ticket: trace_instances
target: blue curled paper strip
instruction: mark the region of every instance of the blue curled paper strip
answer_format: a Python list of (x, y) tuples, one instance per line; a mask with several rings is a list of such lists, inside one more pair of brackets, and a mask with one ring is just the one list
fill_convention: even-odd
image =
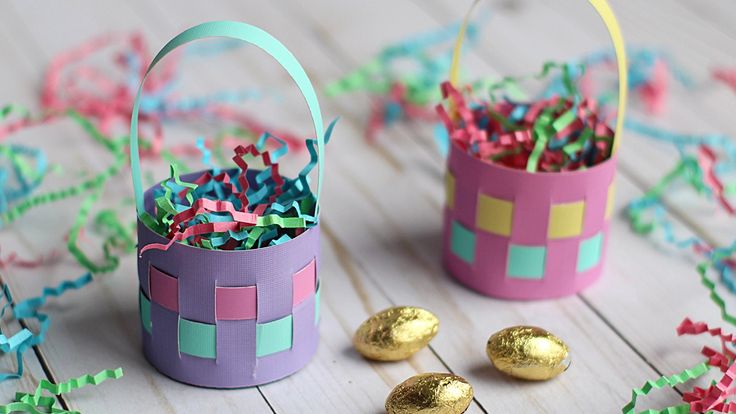
[[(46, 155), (39, 149), (29, 147), (17, 144), (0, 146), (0, 156), (6, 156), (10, 162), (10, 167), (4, 167), (0, 168), (0, 213), (7, 211), (9, 204), (27, 197), (40, 186), (47, 173), (48, 167)], [(23, 168), (23, 164), (18, 160), (22, 157), (31, 159), (35, 167), (32, 171), (28, 171)], [(17, 184), (16, 188), (10, 187), (9, 182), (12, 178)]]
[(8, 338), (5, 334), (0, 333), (0, 351), (6, 354), (15, 351), (18, 369), (15, 373), (10, 372), (0, 373), (0, 382), (10, 379), (16, 379), (21, 377), (24, 371), (23, 356), (27, 349), (42, 343), (51, 324), (51, 318), (38, 310), (46, 303), (48, 297), (58, 297), (67, 291), (80, 289), (92, 281), (92, 274), (88, 272), (77, 279), (64, 281), (54, 287), (44, 287), (40, 296), (29, 298), (15, 304), (7, 284), (3, 284), (2, 291), (2, 297), (5, 302), (0, 312), (0, 318), (4, 315), (7, 309), (12, 309), (15, 319), (21, 320), (34, 318), (38, 321), (40, 327), (37, 335), (25, 328)]

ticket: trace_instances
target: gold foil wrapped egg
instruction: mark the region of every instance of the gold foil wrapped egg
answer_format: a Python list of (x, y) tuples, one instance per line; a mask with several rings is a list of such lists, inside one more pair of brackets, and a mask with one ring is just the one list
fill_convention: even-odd
[(388, 414), (459, 414), (465, 412), (473, 399), (473, 388), (463, 377), (446, 373), (427, 373), (411, 377), (394, 388), (386, 400), (385, 407)]
[(494, 334), (489, 338), (486, 349), (487, 354), (492, 364), (500, 371), (511, 376), (527, 380), (548, 380), (558, 375), (567, 369), (570, 365), (569, 352), (567, 345), (560, 339), (544, 329), (530, 326), (517, 326), (504, 329)]
[(360, 325), (353, 338), (353, 343), (356, 350), (365, 357), (369, 359), (383, 361), (396, 361), (406, 359), (427, 345), (436, 334), (439, 326), (439, 321), (435, 315), (422, 308), (407, 306), (386, 309), (372, 316)]

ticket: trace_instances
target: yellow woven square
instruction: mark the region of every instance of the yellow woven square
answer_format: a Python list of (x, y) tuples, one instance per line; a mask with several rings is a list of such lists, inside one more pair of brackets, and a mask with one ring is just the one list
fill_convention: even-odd
[(611, 216), (614, 208), (615, 194), (615, 181), (612, 181), (608, 189), (607, 199), (605, 213), (605, 219), (608, 220)]
[(548, 232), (548, 238), (552, 239), (572, 237), (578, 235), (582, 232), (584, 212), (584, 207), (585, 203), (582, 201), (569, 203), (555, 204), (551, 206), (549, 219)]
[(476, 227), (491, 233), (507, 236), (511, 234), (513, 210), (513, 203), (505, 200), (499, 199), (481, 194), (479, 194), (476, 215)]
[(454, 209), (455, 203), (455, 178), (448, 170), (445, 176), (445, 188), (446, 204), (449, 209)]

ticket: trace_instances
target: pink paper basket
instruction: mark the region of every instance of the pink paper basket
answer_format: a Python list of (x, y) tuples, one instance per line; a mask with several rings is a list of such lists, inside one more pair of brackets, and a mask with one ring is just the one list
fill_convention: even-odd
[(524, 300), (554, 298), (573, 294), (595, 282), (602, 273), (613, 205), (616, 157), (585, 170), (557, 173), (533, 173), (488, 163), (473, 157), (455, 145), (451, 145), (446, 176), (446, 204), (444, 212), (443, 261), (446, 268), (461, 283), (485, 295), (499, 298)]
[[(443, 232), (443, 263), (451, 275), (461, 283), (484, 295), (507, 299), (529, 300), (554, 298), (574, 294), (598, 280), (603, 270), (614, 198), (614, 178), (616, 170), (616, 150), (619, 145), (627, 93), (627, 65), (623, 39), (616, 19), (606, 0), (588, 0), (605, 23), (614, 45), (619, 78), (617, 118), (611, 158), (590, 168), (567, 172), (529, 172), (483, 161), (472, 156), (456, 144), (451, 144), (445, 181), (446, 191)], [(459, 32), (450, 75), (451, 83), (457, 83), (459, 50), (472, 6)]]

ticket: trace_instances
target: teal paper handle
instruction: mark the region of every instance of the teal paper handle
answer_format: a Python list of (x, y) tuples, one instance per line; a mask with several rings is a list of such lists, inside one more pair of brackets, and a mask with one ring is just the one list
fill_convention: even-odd
[(324, 136), (323, 121), (319, 104), (315, 90), (308, 76), (296, 58), (282, 43), (265, 31), (257, 27), (245, 23), (232, 21), (214, 21), (200, 24), (184, 31), (169, 41), (157, 54), (148, 67), (139, 87), (132, 110), (130, 133), (130, 146), (131, 170), (137, 211), (139, 216), (145, 213), (138, 140), (138, 123), (140, 99), (143, 86), (151, 70), (166, 55), (178, 47), (195, 40), (212, 37), (223, 37), (243, 41), (256, 46), (269, 54), (285, 69), (295, 82), (305, 99), (310, 111), (316, 135), (318, 154), (318, 181), (316, 198), (318, 207), (323, 178), (324, 161)]

